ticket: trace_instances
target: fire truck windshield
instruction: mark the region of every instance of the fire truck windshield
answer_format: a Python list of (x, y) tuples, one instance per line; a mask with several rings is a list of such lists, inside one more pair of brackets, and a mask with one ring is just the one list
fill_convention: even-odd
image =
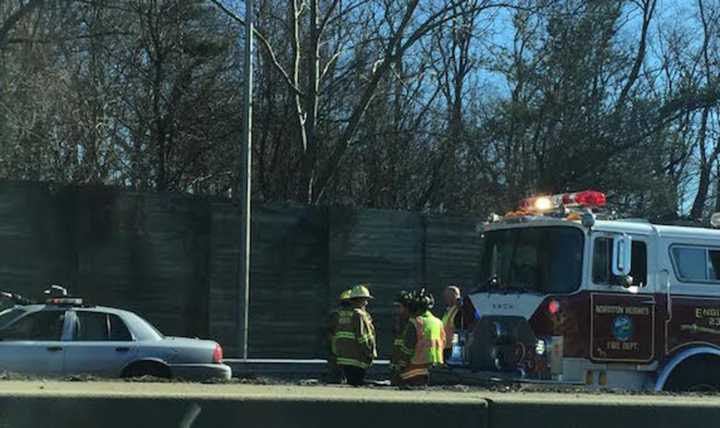
[(584, 235), (581, 230), (573, 227), (529, 227), (490, 231), (483, 234), (483, 247), (480, 270), (480, 289), (497, 288), (501, 291), (533, 292), (543, 294), (569, 293), (578, 289), (581, 281)]

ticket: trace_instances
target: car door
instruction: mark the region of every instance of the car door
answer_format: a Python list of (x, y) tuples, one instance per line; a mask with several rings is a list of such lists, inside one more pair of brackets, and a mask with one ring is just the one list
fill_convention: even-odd
[(11, 324), (0, 330), (0, 370), (17, 373), (45, 376), (62, 376), (64, 364), (64, 344), (63, 339), (67, 338), (66, 311), (62, 309), (48, 309), (28, 313)]
[(117, 377), (121, 375), (122, 371), (135, 357), (137, 350), (134, 344), (133, 337), (122, 319), (115, 314), (107, 312), (94, 310), (73, 310), (70, 316), (71, 332), (71, 340), (65, 344), (65, 374), (86, 374), (104, 377)]

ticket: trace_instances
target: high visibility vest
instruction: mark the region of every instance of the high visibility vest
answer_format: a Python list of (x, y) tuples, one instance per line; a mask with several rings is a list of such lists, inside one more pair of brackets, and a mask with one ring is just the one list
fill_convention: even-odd
[(417, 337), (414, 354), (408, 367), (400, 374), (400, 378), (404, 380), (410, 379), (418, 376), (429, 375), (429, 368), (443, 363), (443, 351), (445, 344), (445, 332), (443, 322), (427, 310), (425, 313), (410, 320), (411, 324), (415, 327)]
[(361, 309), (355, 309), (351, 310), (342, 310), (338, 312), (338, 327), (334, 337), (333, 346), (336, 357), (337, 364), (357, 367), (367, 369), (377, 355), (376, 348), (375, 330), (370, 315), (365, 311)]
[(452, 349), (452, 340), (453, 336), (456, 332), (455, 319), (459, 311), (459, 305), (455, 305), (447, 309), (442, 319), (442, 323), (443, 322), (446, 340), (444, 349)]

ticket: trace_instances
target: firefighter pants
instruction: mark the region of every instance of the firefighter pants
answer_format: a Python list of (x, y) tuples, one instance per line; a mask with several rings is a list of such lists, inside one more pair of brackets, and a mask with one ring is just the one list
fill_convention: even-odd
[(364, 377), (365, 379), (366, 370), (358, 367), (352, 366), (343, 365), (342, 368), (348, 384), (355, 386), (361, 386), (365, 384)]
[(345, 382), (345, 377), (341, 366), (337, 365), (336, 358), (334, 355), (328, 358), (328, 371), (326, 381), (331, 384), (341, 384)]

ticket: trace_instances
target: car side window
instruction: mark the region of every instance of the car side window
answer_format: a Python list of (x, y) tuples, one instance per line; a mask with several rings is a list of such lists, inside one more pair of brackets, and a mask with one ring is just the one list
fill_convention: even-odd
[(109, 314), (110, 324), (110, 340), (115, 341), (133, 341), (132, 336), (129, 330), (124, 321), (117, 316), (113, 314)]
[(74, 340), (79, 341), (131, 341), (132, 337), (125, 323), (117, 315), (98, 312), (77, 312), (77, 321)]
[[(615, 285), (619, 284), (619, 280), (616, 276), (612, 274), (612, 240), (608, 238), (597, 238), (594, 243), (593, 262), (592, 268), (593, 282), (597, 284), (608, 284)], [(647, 284), (647, 250), (645, 242), (633, 240), (631, 252), (632, 264), (630, 276), (633, 278), (633, 285), (643, 287)]]
[(710, 265), (709, 280), (716, 281), (720, 280), (720, 251), (718, 250), (711, 249), (709, 252)]
[(676, 275), (680, 281), (687, 282), (716, 283), (720, 282), (720, 249), (700, 246), (680, 244), (671, 246), (671, 255)]
[(65, 311), (42, 311), (27, 315), (3, 330), (1, 335), (4, 340), (24, 340), (47, 341), (61, 341), (65, 317)]
[(677, 269), (678, 276), (682, 279), (688, 281), (708, 281), (707, 249), (700, 247), (672, 247), (672, 253)]
[(77, 320), (74, 340), (79, 341), (107, 341), (109, 337), (109, 328), (107, 316), (103, 313), (91, 312), (77, 312)]

